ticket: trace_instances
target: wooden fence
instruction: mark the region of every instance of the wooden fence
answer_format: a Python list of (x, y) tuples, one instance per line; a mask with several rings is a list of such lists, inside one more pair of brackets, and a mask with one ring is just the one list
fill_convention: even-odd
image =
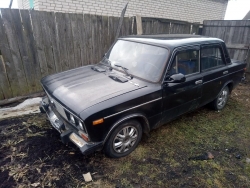
[(198, 34), (199, 32), (199, 28), (200, 24), (196, 24), (183, 21), (174, 20), (157, 18), (142, 17), (142, 28), (143, 34)]
[[(221, 39), (225, 41), (226, 44), (231, 58), (234, 59), (244, 60), (246, 58), (250, 45), (250, 20), (207, 20), (203, 22), (203, 35), (207, 36), (216, 37)], [(250, 71), (250, 50), (247, 59), (248, 67), (248, 71)]]
[[(84, 65), (96, 63), (100, 60), (103, 55), (114, 41), (119, 18), (115, 17), (99, 16), (96, 15), (80, 14), (58, 13), (29, 10), (1, 9), (0, 26), (0, 100), (11, 98), (16, 96), (25, 95), (36, 92), (41, 91), (40, 80), (43, 76), (70, 69)], [(120, 35), (127, 35), (131, 33), (131, 24), (129, 18), (124, 18)]]
[[(41, 91), (40, 80), (43, 76), (89, 64), (97, 63), (112, 44), (114, 42), (117, 28), (119, 21), (119, 17), (113, 17), (83, 14), (63, 13), (59, 13), (30, 10), (0, 9), (1, 13), (0, 18), (0, 101), (18, 96), (26, 95)], [(243, 60), (246, 56), (250, 43), (250, 20), (234, 21), (204, 21), (203, 30), (203, 35), (220, 38), (226, 42), (231, 57), (237, 59)], [(121, 29), (120, 36), (139, 33), (148, 34), (158, 34), (163, 33), (167, 34), (180, 33), (186, 34), (191, 33), (199, 34), (200, 30), (200, 25), (182, 21), (165, 19), (142, 17), (135, 17), (129, 18), (125, 17)], [(250, 53), (247, 60), (248, 64), (248, 70), (250, 70)]]
[[(40, 80), (43, 76), (89, 64), (97, 63), (112, 44), (114, 42), (117, 28), (119, 21), (119, 17), (113, 17), (83, 14), (45, 12), (32, 10), (0, 9), (1, 13), (0, 18), (0, 103), (4, 104), (6, 100), (18, 96), (23, 96), (42, 91)], [(187, 22), (183, 22), (175, 20), (171, 20), (142, 18), (142, 22), (144, 34), (171, 33), (186, 33), (195, 32), (198, 27)], [(125, 17), (121, 29), (120, 36), (132, 34), (137, 34), (136, 21), (135, 17), (129, 18)]]

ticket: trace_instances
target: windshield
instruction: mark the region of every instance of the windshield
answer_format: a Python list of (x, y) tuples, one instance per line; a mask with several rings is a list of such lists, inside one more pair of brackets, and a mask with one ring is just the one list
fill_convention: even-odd
[(115, 44), (106, 55), (102, 62), (114, 68), (119, 69), (117, 65), (119, 65), (121, 69), (120, 70), (125, 72), (124, 69), (126, 69), (129, 74), (135, 76), (154, 82), (159, 81), (165, 65), (168, 55), (168, 50), (164, 48), (159, 47), (140, 43), (121, 40), (118, 40)]

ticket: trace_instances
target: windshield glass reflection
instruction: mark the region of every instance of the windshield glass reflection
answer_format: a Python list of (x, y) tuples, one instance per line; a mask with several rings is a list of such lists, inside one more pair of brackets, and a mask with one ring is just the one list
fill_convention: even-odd
[[(167, 49), (151, 45), (134, 42), (121, 40), (118, 40), (114, 46), (111, 49), (105, 56), (102, 61), (102, 63), (112, 67), (120, 70), (131, 75), (139, 77), (150, 81), (155, 82), (159, 81), (162, 73), (169, 53)], [(119, 65), (123, 69), (120, 69), (115, 65)], [(123, 70), (126, 69), (127, 73)]]

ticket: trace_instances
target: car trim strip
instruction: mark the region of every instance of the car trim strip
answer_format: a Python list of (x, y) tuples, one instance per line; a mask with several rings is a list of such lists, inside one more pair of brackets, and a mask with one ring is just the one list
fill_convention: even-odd
[[(207, 82), (203, 82), (203, 84), (205, 84), (219, 79), (223, 77), (225, 77), (225, 75), (223, 75), (221, 76), (216, 78), (208, 81)], [(243, 71), (243, 69), (240, 69), (242, 70), (231, 72), (229, 72), (226, 76), (236, 73)], [(206, 76), (206, 75), (205, 74), (205, 76)], [(204, 76), (203, 75), (203, 77), (204, 77)]]
[(155, 99), (142, 104), (135, 106), (131, 108), (129, 108), (127, 109), (113, 114), (105, 117), (103, 118), (105, 119), (109, 118), (122, 113), (128, 111), (139, 107), (153, 102), (157, 101), (162, 99), (162, 97)]

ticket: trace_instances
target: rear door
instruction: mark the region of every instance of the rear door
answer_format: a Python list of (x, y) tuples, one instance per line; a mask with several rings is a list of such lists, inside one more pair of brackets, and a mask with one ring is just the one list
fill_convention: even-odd
[(201, 48), (201, 56), (200, 60), (201, 66), (201, 70), (203, 77), (203, 83), (202, 92), (201, 105), (204, 105), (214, 100), (217, 96), (226, 82), (228, 81), (228, 67), (226, 66), (225, 59), (222, 47), (220, 44), (213, 44), (211, 45), (202, 45)]
[(201, 91), (203, 80), (201, 72), (200, 74), (199, 50), (199, 46), (193, 46), (195, 47), (182, 48), (177, 50), (170, 65), (169, 72), (168, 70), (167, 76), (172, 76), (170, 75), (181, 73), (185, 75), (186, 81), (182, 83), (173, 83), (163, 84), (163, 116), (162, 123), (165, 123), (184, 113), (194, 109), (199, 106), (199, 101), (201, 97)]

